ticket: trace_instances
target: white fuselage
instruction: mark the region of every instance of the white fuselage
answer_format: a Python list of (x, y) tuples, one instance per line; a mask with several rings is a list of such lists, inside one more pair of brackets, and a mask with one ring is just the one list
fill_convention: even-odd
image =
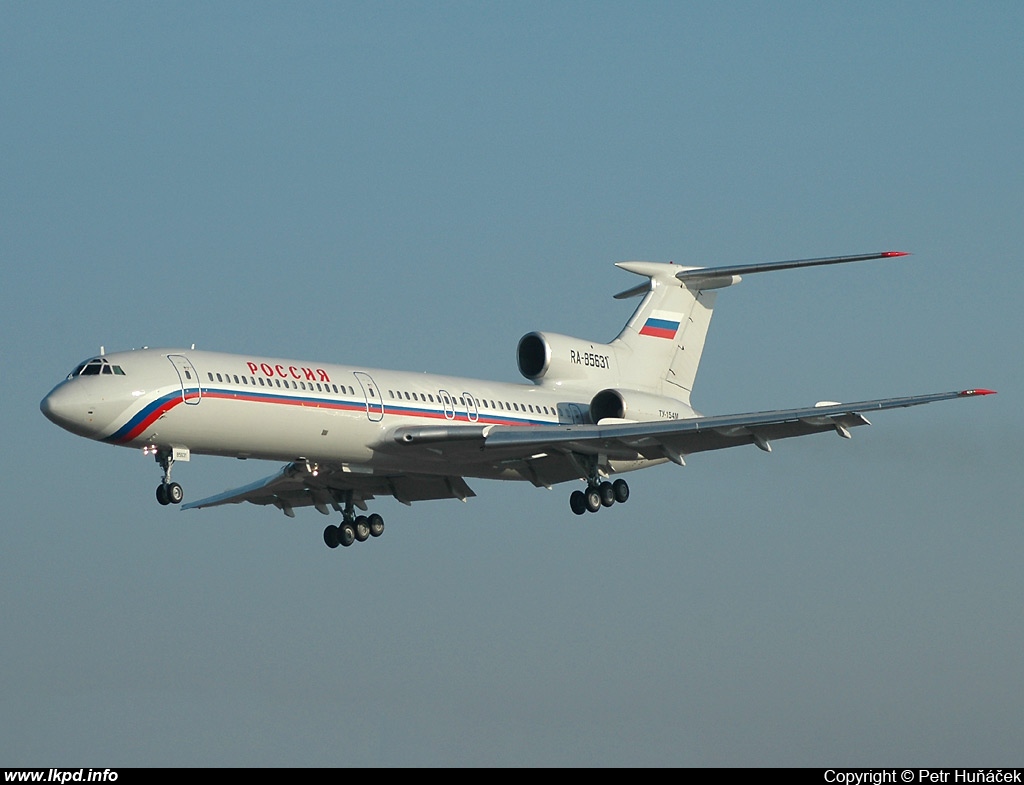
[[(78, 435), (126, 447), (162, 449), (186, 448), (190, 453), (289, 461), (300, 459), (389, 470), (431, 472), (430, 458), (418, 450), (411, 465), (389, 436), (396, 428), (409, 425), (551, 426), (586, 422), (591, 390), (554, 385), (513, 384), (462, 378), (191, 350), (145, 349), (104, 355), (84, 363), (44, 399), (41, 408), (51, 420)], [(522, 479), (478, 460), (468, 460), (464, 466), (452, 466), (450, 456), (436, 465), (436, 473), (497, 478)], [(617, 470), (641, 468), (633, 464)]]

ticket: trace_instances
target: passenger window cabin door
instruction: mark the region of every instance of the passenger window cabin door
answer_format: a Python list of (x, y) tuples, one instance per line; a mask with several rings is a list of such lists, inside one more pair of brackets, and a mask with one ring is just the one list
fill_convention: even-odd
[(442, 405), (445, 418), (450, 421), (455, 419), (456, 415), (454, 399), (448, 391), (443, 389), (438, 392)]
[(201, 402), (202, 394), (198, 374), (191, 362), (184, 355), (172, 354), (167, 356), (174, 367), (181, 384), (183, 402), (189, 405), (197, 405)]
[(363, 392), (366, 405), (367, 418), (372, 422), (379, 422), (383, 419), (384, 413), (384, 404), (379, 389), (370, 375), (364, 372), (354, 372), (354, 375), (360, 386)]
[(475, 398), (468, 392), (464, 392), (463, 396), (466, 402), (467, 417), (470, 422), (477, 422), (479, 418), (479, 409)]

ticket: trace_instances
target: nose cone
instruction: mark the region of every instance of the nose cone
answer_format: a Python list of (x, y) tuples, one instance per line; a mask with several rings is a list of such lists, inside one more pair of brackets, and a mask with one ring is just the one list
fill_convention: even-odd
[(68, 384), (61, 384), (54, 388), (40, 403), (40, 408), (43, 414), (51, 421), (70, 432), (83, 436), (89, 436), (93, 434), (92, 412), (87, 401), (82, 399)]

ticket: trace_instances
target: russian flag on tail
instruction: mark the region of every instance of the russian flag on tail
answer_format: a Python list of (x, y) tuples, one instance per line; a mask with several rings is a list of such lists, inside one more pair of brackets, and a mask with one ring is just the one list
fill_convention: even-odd
[(681, 317), (677, 314), (657, 310), (652, 312), (639, 332), (642, 335), (670, 339), (674, 339), (680, 324)]

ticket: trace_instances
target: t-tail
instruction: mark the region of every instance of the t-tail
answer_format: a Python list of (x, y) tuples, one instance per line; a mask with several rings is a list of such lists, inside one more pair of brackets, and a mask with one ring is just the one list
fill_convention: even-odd
[(609, 344), (597, 344), (570, 337), (547, 333), (529, 333), (520, 342), (518, 355), (520, 371), (535, 383), (629, 389), (680, 402), (688, 409), (714, 307), (717, 290), (740, 282), (742, 275), (781, 270), (905, 256), (904, 252), (891, 251), (870, 254), (715, 267), (692, 267), (666, 263), (639, 261), (619, 262), (617, 266), (648, 280), (615, 296), (618, 300), (642, 295), (643, 299), (618, 336)]
[(700, 269), (662, 263), (631, 261), (617, 263), (618, 268), (647, 277), (648, 281), (615, 296), (619, 300), (643, 294), (643, 299), (621, 332), (610, 344), (616, 355), (620, 372), (620, 384), (689, 403), (711, 319), (718, 289), (739, 281), (738, 276), (680, 279), (679, 275)]
[(644, 262), (619, 262), (617, 266), (630, 272), (647, 277), (647, 282), (616, 295), (617, 300), (643, 294), (644, 298), (620, 334), (610, 345), (615, 348), (623, 383), (689, 404), (714, 307), (717, 290), (740, 282), (742, 275), (780, 270), (904, 256), (904, 252), (891, 251), (862, 255), (833, 257), (720, 267), (688, 267), (671, 264)]

